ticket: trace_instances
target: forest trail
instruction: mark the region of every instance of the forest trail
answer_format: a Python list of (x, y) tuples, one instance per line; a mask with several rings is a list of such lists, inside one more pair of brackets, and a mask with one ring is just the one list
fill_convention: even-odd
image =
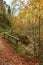
[(25, 62), (25, 60), (19, 56), (20, 55), (16, 53), (13, 49), (10, 44), (8, 44), (6, 40), (2, 38), (0, 38), (0, 65), (38, 65), (38, 61), (37, 63), (35, 62), (30, 61), (29, 63)]

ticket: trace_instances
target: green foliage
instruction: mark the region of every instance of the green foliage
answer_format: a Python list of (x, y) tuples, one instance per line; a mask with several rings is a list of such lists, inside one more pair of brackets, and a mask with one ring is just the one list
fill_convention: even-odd
[[(10, 26), (9, 19), (8, 21), (6, 17), (3, 17), (3, 14), (0, 18), (0, 24), (1, 30), (2, 28), (5, 32), (6, 29), (6, 31), (10, 29), (11, 25)], [(5, 18), (6, 18), (6, 19), (5, 20)]]
[(5, 12), (5, 8), (3, 4), (1, 5), (0, 6), (0, 14), (5, 14), (6, 10)]
[(23, 57), (26, 51), (24, 46), (22, 45), (24, 44), (20, 44), (18, 47), (18, 51)]
[(0, 32), (9, 31), (10, 27), (11, 27), (10, 20), (10, 18), (9, 20), (7, 14), (6, 16), (6, 11), (5, 7), (3, 3), (1, 3), (0, 8)]

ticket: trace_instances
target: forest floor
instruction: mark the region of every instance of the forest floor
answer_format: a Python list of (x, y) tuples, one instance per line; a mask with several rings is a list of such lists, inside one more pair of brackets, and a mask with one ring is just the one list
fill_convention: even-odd
[[(39, 65), (39, 64), (36, 60), (38, 59), (34, 60), (36, 62), (30, 61), (31, 62), (27, 62), (22, 58), (21, 58), (19, 54), (15, 52), (10, 44), (8, 44), (6, 40), (2, 38), (0, 38), (0, 65)], [(32, 58), (32, 60), (33, 60), (33, 59)]]

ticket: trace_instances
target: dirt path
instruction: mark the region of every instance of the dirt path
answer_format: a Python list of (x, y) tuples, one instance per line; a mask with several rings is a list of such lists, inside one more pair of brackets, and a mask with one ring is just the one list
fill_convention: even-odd
[(0, 65), (37, 65), (37, 63), (28, 62), (30, 63), (25, 62), (23, 58), (21, 58), (18, 54), (14, 52), (13, 48), (6, 42), (7, 41), (2, 38), (0, 38)]

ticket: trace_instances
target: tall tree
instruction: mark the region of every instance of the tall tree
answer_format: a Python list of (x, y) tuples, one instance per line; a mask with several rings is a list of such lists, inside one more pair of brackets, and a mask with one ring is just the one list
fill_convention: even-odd
[(10, 4), (9, 6), (8, 4), (8, 14), (11, 14)]

